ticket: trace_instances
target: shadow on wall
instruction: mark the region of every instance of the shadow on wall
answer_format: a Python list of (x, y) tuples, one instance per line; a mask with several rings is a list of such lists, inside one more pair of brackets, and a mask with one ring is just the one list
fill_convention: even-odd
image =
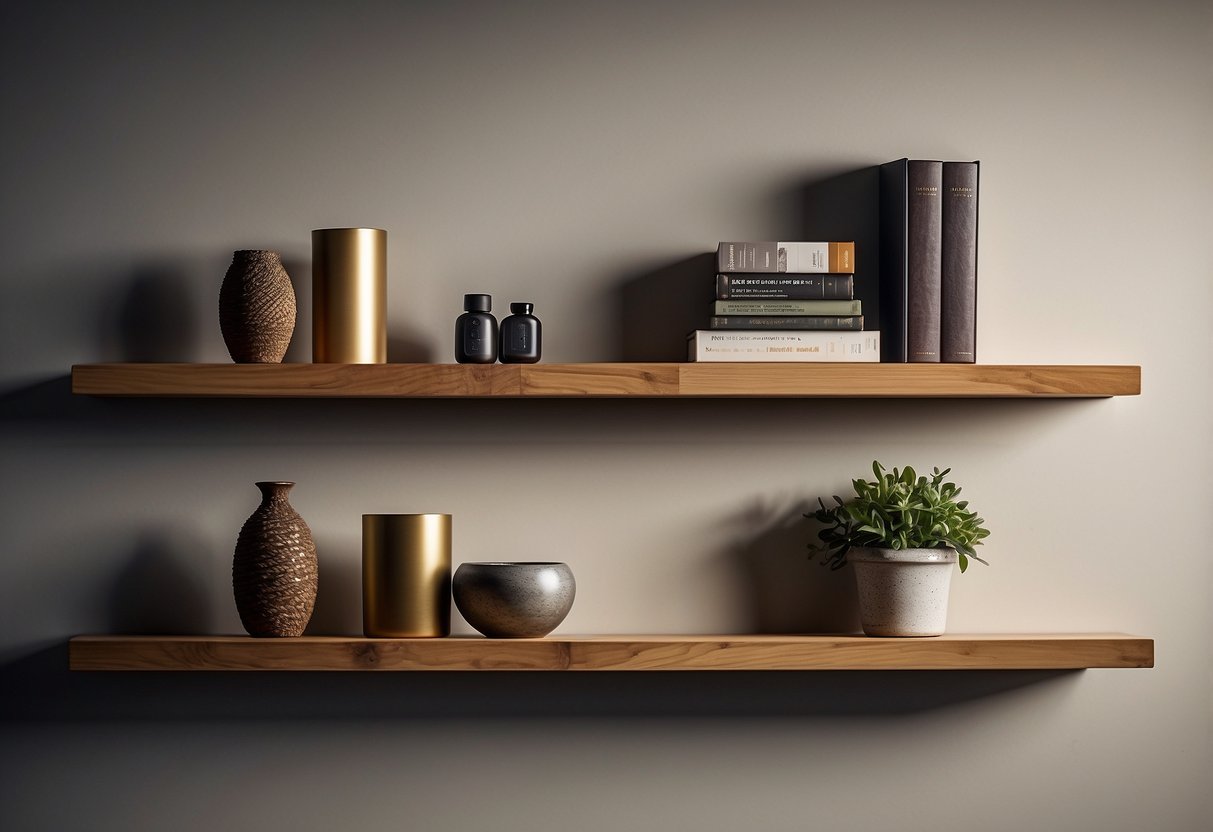
[(706, 327), (713, 290), (715, 252), (697, 255), (647, 272), (638, 273), (624, 280), (619, 293), (620, 359), (631, 362), (677, 362), (686, 360), (686, 335), (692, 330)]
[(131, 362), (194, 361), (197, 353), (199, 312), (194, 307), (190, 287), (190, 280), (183, 270), (173, 265), (153, 265), (137, 269), (115, 313), (110, 309), (102, 313), (100, 355), (117, 355), (118, 360)]
[[(867, 166), (839, 173), (832, 173), (813, 178), (784, 192), (771, 194), (774, 206), (770, 213), (781, 218), (778, 226), (768, 231), (770, 238), (813, 241), (856, 241), (855, 297), (863, 302), (866, 329), (879, 330), (879, 182), (877, 166)], [(647, 271), (640, 271), (624, 278), (619, 289), (620, 360), (626, 361), (685, 361), (687, 332), (706, 327), (714, 294), (715, 247), (719, 240), (705, 242), (706, 252)]]
[(312, 359), (311, 338), (311, 262), (300, 259), (287, 258), (283, 256), (282, 261), (292, 285), (296, 301), (296, 325), (283, 362), (310, 363)]
[(774, 506), (757, 501), (728, 520), (726, 532), (735, 542), (724, 554), (740, 573), (739, 585), (748, 588), (749, 632), (773, 634), (806, 633), (853, 633), (859, 631), (858, 606), (853, 571), (849, 569), (832, 570), (820, 564), (821, 556), (808, 551), (816, 526), (802, 515), (816, 507), (804, 501), (797, 501), (793, 504)]
[[(198, 360), (204, 332), (210, 327), (214, 336), (219, 336), (218, 309), (219, 292), (228, 264), (217, 270), (218, 256), (196, 262), (183, 255), (180, 261), (147, 264), (134, 269), (125, 291), (109, 306), (103, 308), (98, 321), (98, 359), (128, 362), (192, 362)], [(284, 361), (311, 362), (310, 322), (311, 318), (310, 263), (297, 258), (282, 260), (296, 296), (296, 325)], [(201, 307), (198, 303), (197, 289), (203, 280), (213, 287), (210, 307)]]
[(14, 388), (0, 392), (0, 422), (24, 422), (41, 426), (47, 419), (63, 419), (79, 401), (72, 396), (70, 377), (64, 375), (33, 384)]
[(311, 672), (70, 672), (67, 644), (57, 644), (0, 665), (0, 722), (63, 721), (200, 721), (220, 719), (280, 720), (305, 719), (382, 720), (608, 718), (821, 718), (915, 715), (978, 700), (994, 700), (1026, 694), (1029, 687), (1056, 688), (1076, 683), (1080, 671), (1009, 671), (605, 672)]
[(344, 541), (319, 535), (316, 540), (319, 563), (319, 577), (316, 601), (312, 616), (304, 635), (362, 635), (362, 610), (361, 544), (358, 538)]
[(200, 634), (213, 631), (208, 602), (211, 591), (198, 565), (210, 560), (209, 545), (178, 527), (170, 530), (160, 529), (147, 530), (140, 534), (134, 552), (126, 565), (116, 576), (107, 597), (109, 630), (119, 634), (161, 634), (165, 633)]
[[(405, 332), (401, 334), (404, 328), (389, 324), (388, 329), (387, 352), (387, 363), (432, 363), (436, 361), (431, 345), (424, 340)], [(437, 359), (439, 363), (449, 362), (455, 360), (453, 355)], [(300, 360), (310, 360), (310, 358)]]
[(795, 227), (801, 239), (812, 241), (856, 241), (855, 298), (862, 302), (866, 330), (880, 330), (879, 303), (879, 166), (867, 166), (808, 180), (776, 197), (789, 216), (797, 217)]

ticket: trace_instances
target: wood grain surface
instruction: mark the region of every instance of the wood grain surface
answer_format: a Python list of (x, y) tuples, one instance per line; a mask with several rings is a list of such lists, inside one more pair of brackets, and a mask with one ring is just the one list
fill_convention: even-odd
[(458, 637), (430, 639), (392, 639), (341, 637), (257, 638), (239, 636), (79, 636), (70, 641), (70, 667), (74, 670), (101, 671), (146, 670), (167, 671), (235, 670), (267, 671), (448, 670), (892, 670), (1143, 668), (1153, 666), (1153, 639), (1114, 634), (947, 635), (931, 638), (871, 638), (863, 636), (692, 635), (633, 635), (497, 639)]
[(486, 397), (564, 398), (595, 397), (802, 398), (951, 398), (1104, 397), (1140, 394), (1140, 366), (1128, 365), (829, 364), (719, 363), (610, 363), (510, 365), (411, 364), (164, 364), (79, 364), (72, 368), (73, 393), (96, 396), (189, 397), (477, 398)]

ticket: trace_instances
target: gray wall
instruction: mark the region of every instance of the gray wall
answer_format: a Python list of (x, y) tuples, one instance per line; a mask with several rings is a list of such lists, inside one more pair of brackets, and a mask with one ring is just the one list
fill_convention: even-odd
[[(1193, 830), (1207, 828), (1213, 741), (1212, 561), (1209, 556), (1212, 265), (1209, 248), (1212, 17), (1208, 3), (937, 3), (6, 3), (2, 31), (2, 171), (0, 686), (4, 710), (0, 820), (5, 829), (772, 829)], [(549, 361), (666, 356), (717, 240), (856, 236), (870, 293), (872, 165), (901, 156), (982, 160), (980, 323), (982, 362), (1141, 363), (1142, 397), (1078, 402), (225, 402), (85, 400), (68, 394), (70, 364), (129, 359), (227, 361), (214, 308), (232, 249), (279, 248), (300, 288), (302, 315), (291, 357), (307, 361), (310, 228), (367, 224), (389, 229), (392, 358), (450, 361), (450, 326), (465, 290), (537, 303)], [(234, 534), (257, 502), (254, 479), (296, 479), (294, 502), (319, 539), (323, 582), (314, 631), (358, 632), (359, 513), (446, 510), (456, 515), (456, 559), (562, 559), (574, 566), (581, 592), (563, 632), (797, 631), (855, 626), (849, 579), (806, 560), (801, 512), (815, 495), (839, 492), (871, 462), (950, 465), (993, 529), (987, 558), (954, 585), (953, 631), (1127, 631), (1157, 638), (1157, 669), (1063, 673), (607, 675), (67, 674), (64, 642), (76, 632), (239, 632), (229, 589)]]

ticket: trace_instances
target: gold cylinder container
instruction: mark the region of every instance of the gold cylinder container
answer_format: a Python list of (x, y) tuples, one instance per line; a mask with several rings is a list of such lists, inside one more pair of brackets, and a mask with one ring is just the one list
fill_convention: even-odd
[(313, 230), (313, 361), (317, 363), (353, 363), (362, 364), (385, 363), (387, 359), (386, 316), (386, 230), (371, 228), (336, 228)]
[(363, 516), (363, 610), (364, 634), (369, 637), (444, 637), (450, 634), (451, 578), (451, 514), (369, 514)]

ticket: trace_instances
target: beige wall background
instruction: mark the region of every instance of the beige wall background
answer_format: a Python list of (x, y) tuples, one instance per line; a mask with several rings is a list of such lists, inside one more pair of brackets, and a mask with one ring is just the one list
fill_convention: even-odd
[[(933, 2), (913, 3), (7, 2), (1, 34), (0, 404), (0, 693), (4, 698), (0, 822), (7, 830), (474, 829), (1195, 830), (1206, 828), (1213, 757), (1213, 563), (1208, 556), (1213, 267), (1208, 246), (1213, 134), (1213, 11), (1203, 2)], [(664, 289), (697, 274), (717, 241), (870, 233), (862, 170), (899, 156), (982, 160), (979, 350), (983, 363), (1140, 363), (1142, 397), (1076, 402), (315, 402), (86, 400), (69, 395), (69, 365), (106, 360), (227, 361), (217, 324), (217, 291), (234, 248), (279, 248), (300, 288), (301, 322), (291, 356), (307, 361), (310, 228), (369, 224), (389, 229), (390, 321), (394, 356), (451, 361), (451, 328), (465, 291), (536, 302), (548, 361), (620, 358), (640, 285)], [(580, 594), (563, 632), (797, 631), (855, 626), (848, 574), (830, 574), (805, 557), (802, 512), (816, 495), (839, 492), (876, 457), (891, 465), (949, 465), (993, 530), (987, 558), (955, 584), (949, 627), (957, 631), (1128, 631), (1157, 639), (1156, 669), (1065, 673), (594, 675), (68, 674), (65, 639), (79, 632), (237, 632), (229, 565), (236, 532), (258, 501), (253, 480), (286, 478), (320, 545), (322, 590), (314, 630), (358, 632), (360, 513), (446, 511), (455, 514), (456, 560), (561, 559), (574, 567)], [(861, 276), (874, 274), (874, 251), (860, 248)]]

